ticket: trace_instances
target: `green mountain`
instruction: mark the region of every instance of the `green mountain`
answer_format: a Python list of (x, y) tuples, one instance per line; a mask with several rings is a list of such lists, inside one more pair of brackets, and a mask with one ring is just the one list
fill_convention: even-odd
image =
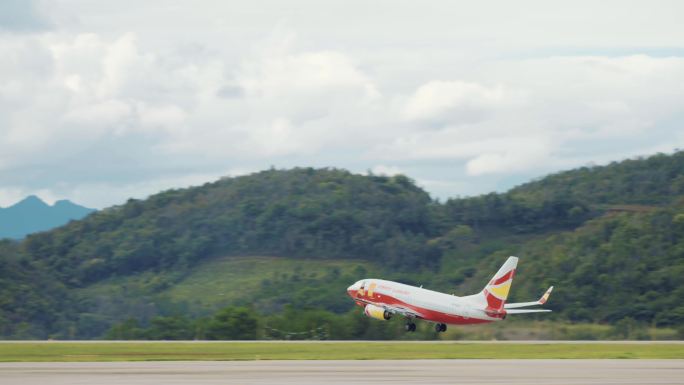
[(626, 325), (638, 324), (679, 328), (684, 327), (683, 285), (680, 278), (684, 272), (684, 151), (558, 173), (517, 187), (508, 192), (437, 202), (405, 176), (356, 175), (339, 169), (312, 169), (270, 170), (235, 178), (226, 178), (197, 187), (165, 191), (142, 201), (136, 200), (98, 212), (51, 231), (31, 235), (21, 242), (0, 242), (0, 333), (9, 338), (96, 338), (105, 335), (121, 338), (186, 338), (220, 336), (218, 323), (232, 318), (228, 311), (215, 313), (226, 306), (246, 306), (249, 310), (236, 311), (240, 318), (251, 312), (259, 319), (260, 336), (281, 336), (282, 329), (323, 330), (334, 338), (392, 338), (395, 328), (384, 328), (348, 312), (354, 307), (345, 297), (344, 287), (361, 277), (373, 275), (456, 293), (476, 292), (509, 254), (522, 257), (512, 295), (516, 301), (537, 298), (550, 283), (557, 287), (549, 306), (555, 311), (544, 319)]
[(144, 201), (129, 200), (126, 204), (104, 210), (55, 230), (30, 236), (23, 244), (27, 254), (38, 259), (65, 284), (76, 288), (115, 275), (124, 275), (154, 269), (184, 269), (208, 258), (230, 255), (267, 255), (314, 258), (361, 258), (384, 263), (407, 270), (415, 267), (438, 263), (438, 251), (428, 246), (426, 240), (438, 234), (430, 212), (434, 205), (428, 194), (416, 186), (406, 177), (368, 177), (333, 169), (295, 169), (287, 171), (269, 170), (247, 176), (225, 179), (199, 187), (168, 191), (155, 195)]
[(30, 196), (13, 205), (6, 208), (0, 208), (0, 239), (4, 238), (19, 239), (23, 238), (27, 235), (36, 232), (49, 230), (67, 223), (71, 220), (79, 220), (95, 210), (72, 203), (67, 200), (61, 200), (50, 206), (35, 196)]

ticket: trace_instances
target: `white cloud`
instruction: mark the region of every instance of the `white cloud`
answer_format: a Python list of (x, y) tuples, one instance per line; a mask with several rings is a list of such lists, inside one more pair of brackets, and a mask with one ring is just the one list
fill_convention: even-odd
[(337, 51), (295, 52), (293, 45), (293, 35), (284, 38), (271, 37), (266, 46), (257, 52), (254, 57), (245, 61), (238, 75), (238, 84), (244, 89), (248, 96), (260, 98), (278, 98), (296, 96), (319, 96), (324, 90), (346, 90), (356, 97), (367, 99), (372, 99), (379, 96), (378, 92), (372, 82), (360, 71), (349, 57)]
[(448, 121), (452, 123), (468, 123), (482, 119), (487, 112), (494, 110), (504, 99), (504, 88), (500, 85), (489, 87), (470, 82), (456, 80), (454, 81), (432, 81), (419, 87), (409, 100), (404, 111), (405, 117), (410, 120), (443, 122)]
[[(363, 4), (366, 9), (392, 9), (391, 14), (379, 12), (372, 17), (345, 3), (337, 3), (334, 12), (309, 2), (301, 13), (277, 2), (271, 7), (219, 3), (210, 7), (145, 5), (84, 7), (72, 1), (55, 8), (56, 20), (78, 19), (46, 32), (0, 34), (0, 178), (3, 182), (1, 195), (39, 191), (61, 197), (77, 196), (90, 205), (103, 206), (150, 193), (155, 189), (215, 177), (231, 169), (259, 170), (266, 167), (331, 166), (388, 174), (406, 173), (442, 196), (481, 192), (562, 168), (650, 151), (684, 146), (681, 128), (684, 94), (684, 57), (675, 44), (684, 34), (681, 24), (659, 8), (642, 6), (639, 15), (618, 7), (620, 16), (610, 27), (611, 36), (575, 28), (579, 25), (603, 26), (601, 17), (613, 15), (610, 5), (593, 5), (593, 14), (567, 8), (562, 13), (540, 3), (527, 7), (498, 4), (519, 17), (492, 15), (479, 5), (456, 6), (446, 2), (434, 8), (405, 4)], [(670, 44), (673, 54), (662, 55), (663, 44)], [(636, 34), (634, 25), (648, 25), (648, 29)], [(415, 18), (417, 9), (430, 17)], [(354, 15), (354, 29), (346, 22)]]
[(491, 149), (494, 151), (483, 152), (471, 159), (466, 164), (466, 171), (468, 175), (475, 176), (490, 174), (518, 172), (536, 168), (540, 162), (550, 161), (550, 156), (548, 144), (535, 138), (530, 140), (520, 140), (510, 139), (506, 144), (505, 148)]
[[(50, 64), (43, 72), (44, 81), (31, 83), (35, 76), (28, 73), (13, 97), (22, 108), (6, 109), (9, 131), (0, 141), (0, 164), (10, 171), (31, 163), (52, 167), (68, 168), (71, 161), (89, 165), (106, 180), (108, 173), (127, 173), (127, 167), (136, 163), (139, 170), (149, 167), (152, 174), (158, 167), (186, 167), (184, 161), (189, 160), (193, 167), (226, 168), (218, 166), (224, 162), (235, 162), (239, 165), (270, 157), (313, 155), (331, 146), (348, 145), (363, 140), (357, 135), (348, 135), (368, 123), (363, 122), (357, 126), (345, 126), (359, 115), (370, 115), (381, 97), (372, 81), (343, 53), (328, 51), (300, 52), (289, 44), (283, 45), (272, 39), (244, 59), (239, 66), (231, 67), (221, 60), (210, 57), (200, 60), (141, 50), (136, 35), (129, 33), (110, 40), (89, 32), (71, 37), (52, 34), (13, 43), (14, 53), (42, 52)], [(221, 98), (219, 90), (231, 82), (244, 90), (235, 98)], [(6, 63), (9, 74), (24, 74), (28, 69), (15, 61)], [(0, 85), (12, 90), (12, 77), (0, 75)], [(133, 176), (125, 184), (137, 183)], [(170, 164), (159, 159), (174, 158)], [(89, 181), (86, 185), (97, 186), (98, 182)], [(94, 159), (79, 160), (87, 155)], [(129, 189), (120, 187), (121, 194)], [(147, 145), (147, 150), (135, 149)], [(42, 154), (36, 161), (35, 153)]]
[(140, 122), (143, 127), (154, 129), (159, 128), (171, 128), (180, 126), (187, 120), (187, 113), (180, 107), (173, 105), (150, 106), (144, 103), (139, 103), (137, 107), (139, 114)]
[[(674, 86), (671, 79), (684, 79), (684, 58), (657, 58), (640, 55), (620, 57), (557, 57), (496, 62), (490, 63), (486, 73), (488, 79), (499, 86), (487, 88), (476, 82), (450, 81), (430, 81), (420, 86), (406, 104), (404, 116), (415, 119), (415, 127), (387, 142), (378, 144), (371, 152), (374, 156), (390, 159), (410, 159), (418, 162), (463, 161), (467, 175), (476, 176), (491, 174), (542, 173), (583, 164), (576, 158), (591, 159), (608, 150), (614, 159), (633, 154), (642, 137), (653, 141), (672, 140), (675, 134), (668, 126), (681, 112), (684, 89)], [(473, 120), (473, 112), (476, 108), (480, 111)], [(464, 113), (465, 106), (470, 109), (470, 116)], [(421, 131), (426, 124), (433, 130)], [(567, 163), (571, 157), (576, 163)], [(678, 145), (671, 143), (671, 149)]]
[(389, 166), (380, 164), (373, 167), (371, 170), (373, 174), (384, 176), (392, 176), (401, 174), (405, 174), (405, 173), (401, 168), (393, 166)]
[(64, 116), (66, 123), (73, 123), (85, 125), (98, 126), (102, 125), (111, 126), (121, 121), (130, 117), (133, 111), (130, 105), (120, 100), (107, 100), (83, 106), (79, 106), (68, 112)]
[(365, 75), (351, 59), (341, 52), (325, 51), (306, 52), (297, 49), (290, 34), (283, 37), (273, 36), (263, 41), (241, 60), (237, 68), (227, 68), (217, 73), (210, 85), (200, 85), (194, 110), (188, 113), (185, 125), (192, 128), (176, 134), (162, 145), (171, 154), (199, 153), (213, 158), (224, 159), (228, 156), (250, 159), (272, 157), (312, 155), (331, 146), (342, 146), (358, 142), (365, 134), (366, 118), (380, 108), (382, 97), (369, 77)]

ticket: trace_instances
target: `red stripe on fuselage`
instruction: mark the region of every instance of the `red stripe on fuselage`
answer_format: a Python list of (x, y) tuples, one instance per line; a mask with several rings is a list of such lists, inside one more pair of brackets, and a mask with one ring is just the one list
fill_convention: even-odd
[[(388, 295), (375, 293), (372, 298), (367, 296), (357, 297), (356, 292), (349, 290), (349, 294), (353, 299), (366, 301), (378, 306), (386, 305), (391, 306), (401, 307), (412, 310), (417, 313), (422, 315), (422, 319), (429, 321), (440, 323), (461, 325), (486, 323), (493, 322), (492, 320), (487, 320), (465, 317), (458, 315), (441, 312), (413, 305)], [(363, 302), (358, 301), (357, 304), (364, 306)]]

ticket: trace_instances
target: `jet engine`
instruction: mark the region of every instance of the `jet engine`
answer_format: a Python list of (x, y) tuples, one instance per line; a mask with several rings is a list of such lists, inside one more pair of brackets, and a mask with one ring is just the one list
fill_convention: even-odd
[(382, 320), (388, 320), (391, 318), (392, 314), (388, 311), (381, 307), (369, 304), (364, 307), (364, 314), (371, 318)]

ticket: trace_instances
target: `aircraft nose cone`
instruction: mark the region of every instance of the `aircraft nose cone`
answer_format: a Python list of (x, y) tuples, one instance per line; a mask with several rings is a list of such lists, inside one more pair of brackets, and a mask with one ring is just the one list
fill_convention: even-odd
[(353, 285), (347, 288), (347, 291), (348, 295), (353, 297), (354, 293)]

